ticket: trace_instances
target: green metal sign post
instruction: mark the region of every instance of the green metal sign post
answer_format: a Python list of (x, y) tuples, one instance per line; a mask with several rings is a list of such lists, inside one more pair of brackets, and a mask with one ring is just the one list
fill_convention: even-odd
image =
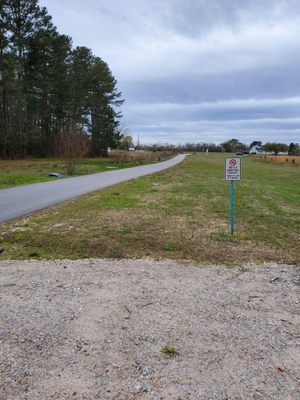
[(234, 232), (234, 181), (239, 181), (241, 178), (241, 159), (237, 157), (226, 157), (225, 160), (225, 179), (226, 181), (230, 181), (230, 230), (231, 238), (233, 238)]
[(234, 182), (232, 179), (230, 182), (230, 234), (233, 235), (234, 233)]

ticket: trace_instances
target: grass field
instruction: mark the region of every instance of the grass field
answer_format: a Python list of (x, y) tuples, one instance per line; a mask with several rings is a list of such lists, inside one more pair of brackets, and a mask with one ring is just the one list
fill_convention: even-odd
[(237, 264), (247, 262), (274, 261), (288, 263), (300, 263), (299, 241), (300, 237), (300, 168), (293, 165), (278, 165), (256, 161), (247, 156), (243, 160), (243, 180), (236, 183), (236, 234), (232, 242), (229, 233), (229, 183), (224, 181), (224, 154), (210, 154), (206, 158), (204, 154), (188, 156), (182, 164), (154, 175), (141, 178), (90, 194), (55, 207), (39, 212), (32, 216), (1, 225), (0, 236), (4, 250), (0, 258), (20, 259), (25, 258), (89, 258), (93, 257), (130, 258), (152, 257), (156, 259), (165, 258), (201, 262)]
[[(47, 175), (52, 172), (66, 174), (66, 170), (64, 162), (60, 159), (32, 159), (30, 160), (0, 160), (0, 189), (27, 184), (28, 184), (58, 179)], [(170, 157), (172, 155), (167, 152), (139, 152), (131, 153), (119, 151), (121, 152), (114, 152), (112, 156), (108, 158), (87, 158), (80, 160), (76, 168), (75, 176), (82, 175), (106, 171), (112, 168), (116, 168), (120, 169), (139, 165)]]

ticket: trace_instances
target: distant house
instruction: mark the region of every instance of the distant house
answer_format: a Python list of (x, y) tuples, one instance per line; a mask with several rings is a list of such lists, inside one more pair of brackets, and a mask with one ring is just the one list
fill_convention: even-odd
[(263, 152), (263, 151), (262, 147), (258, 145), (254, 145), (254, 147), (253, 145), (249, 151), (249, 154), (262, 154)]

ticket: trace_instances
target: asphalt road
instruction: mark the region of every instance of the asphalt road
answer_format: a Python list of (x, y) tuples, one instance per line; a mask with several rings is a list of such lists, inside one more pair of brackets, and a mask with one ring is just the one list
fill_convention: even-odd
[(0, 190), (0, 222), (4, 222), (30, 213), (81, 195), (107, 187), (121, 182), (126, 181), (163, 170), (173, 166), (183, 161), (185, 155), (179, 155), (169, 160), (154, 164), (105, 172), (82, 176), (47, 182), (39, 183)]

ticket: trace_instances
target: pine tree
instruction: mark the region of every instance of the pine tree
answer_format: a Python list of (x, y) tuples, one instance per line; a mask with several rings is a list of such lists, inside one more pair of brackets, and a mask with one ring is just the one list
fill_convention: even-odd
[(26, 75), (25, 77), (28, 111), (27, 115), (31, 132), (34, 132), (31, 141), (32, 146), (39, 150), (39, 154), (50, 154), (54, 149), (53, 143), (56, 136), (62, 127), (66, 127), (68, 119), (68, 106), (70, 95), (68, 70), (69, 72), (70, 40), (67, 36), (60, 35), (55, 31), (50, 30), (48, 31), (40, 31), (34, 36), (30, 42), (25, 70)]
[(73, 50), (71, 57), (70, 75), (71, 97), (70, 112), (70, 116), (72, 120), (77, 122), (81, 127), (83, 129), (87, 129), (90, 124), (90, 103), (92, 80), (92, 65), (94, 57), (90, 49), (83, 47), (78, 47)]
[(114, 147), (119, 143), (120, 139), (119, 129), (118, 128), (119, 124), (118, 120), (121, 116), (121, 114), (115, 111), (115, 107), (118, 107), (122, 105), (124, 100), (120, 100), (121, 94), (116, 87), (117, 82), (113, 76), (108, 66), (104, 61), (97, 57), (95, 57), (93, 65), (93, 72), (91, 94), (91, 118), (92, 152), (97, 155), (107, 156), (108, 147)]
[(39, 7), (37, 0), (2, 0), (0, 6), (0, 153), (3, 157), (8, 156), (13, 157), (31, 155), (53, 155), (55, 139), (60, 132), (72, 124), (83, 131), (90, 132), (93, 155), (107, 154), (107, 147), (117, 145), (120, 139), (118, 124), (121, 116), (116, 110), (124, 101), (120, 99), (121, 94), (117, 89), (117, 83), (106, 63), (92, 54), (91, 50), (85, 47), (78, 47), (73, 51), (70, 38), (57, 32), (46, 9)]
[(5, 22), (5, 27), (9, 40), (9, 46), (11, 55), (15, 61), (13, 68), (15, 75), (14, 89), (11, 93), (10, 105), (11, 103), (10, 133), (8, 142), (9, 148), (9, 152), (14, 156), (27, 154), (27, 146), (28, 132), (26, 128), (27, 110), (25, 79), (25, 65), (28, 52), (29, 41), (38, 31), (48, 29), (52, 27), (51, 18), (47, 13), (45, 8), (41, 9), (37, 4), (37, 0), (5, 0), (1, 13), (1, 16)]

